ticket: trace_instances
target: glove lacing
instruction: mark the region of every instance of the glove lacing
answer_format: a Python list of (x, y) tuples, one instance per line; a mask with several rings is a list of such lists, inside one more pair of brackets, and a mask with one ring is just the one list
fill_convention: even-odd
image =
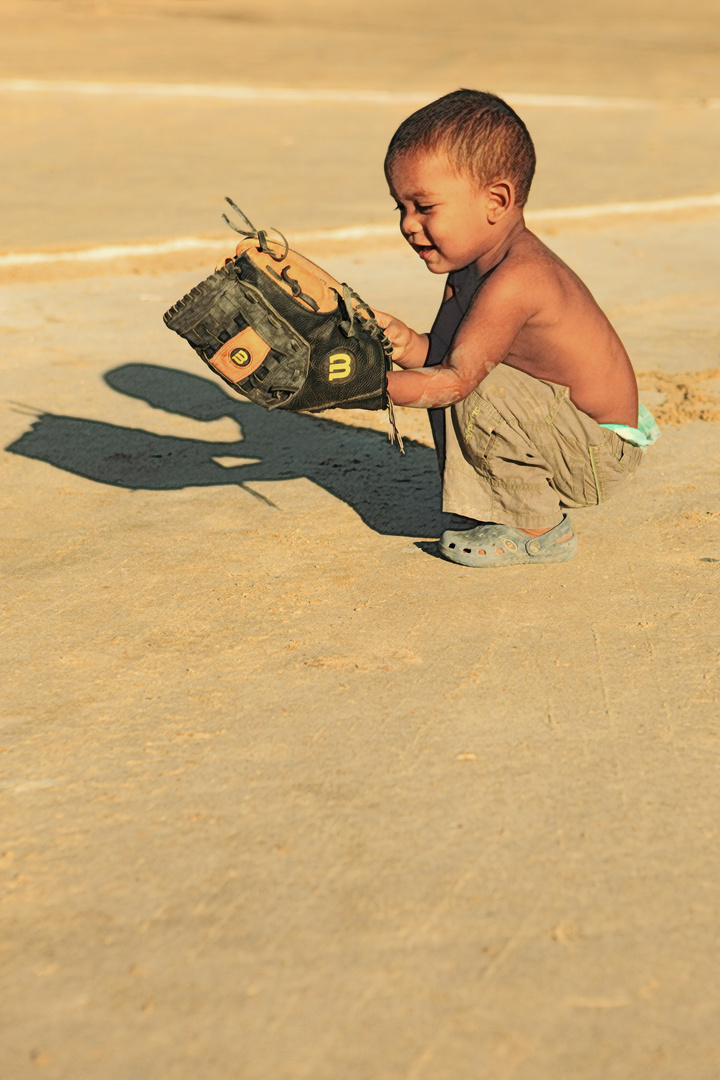
[(225, 200), (240, 217), (247, 228), (241, 228), (232, 222), (226, 214), (222, 215), (223, 220), (236, 232), (246, 238), (253, 238), (257, 239), (260, 250), (271, 257), (275, 261), (279, 262), (285, 259), (289, 251), (289, 244), (285, 237), (278, 229), (271, 227), (271, 231), (277, 233), (284, 246), (284, 251), (280, 254), (274, 252), (268, 242), (266, 231), (256, 229), (241, 209), (235, 204), (231, 198), (226, 196)]

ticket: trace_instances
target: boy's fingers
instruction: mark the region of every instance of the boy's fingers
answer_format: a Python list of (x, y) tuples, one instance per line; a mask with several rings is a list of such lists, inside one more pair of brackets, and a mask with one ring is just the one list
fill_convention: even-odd
[(409, 330), (404, 323), (396, 317), (384, 312), (379, 312), (375, 310), (374, 313), (378, 323), (383, 330), (387, 332), (387, 336), (392, 340), (399, 340)]
[(396, 359), (402, 356), (407, 343), (405, 339), (408, 333), (408, 329), (405, 324), (392, 315), (374, 309), (374, 314), (379, 325), (386, 335), (388, 339), (393, 346), (393, 357)]
[(392, 345), (393, 347), (393, 354), (403, 351), (404, 343), (401, 336), (397, 333), (393, 327), (386, 328), (386, 336)]

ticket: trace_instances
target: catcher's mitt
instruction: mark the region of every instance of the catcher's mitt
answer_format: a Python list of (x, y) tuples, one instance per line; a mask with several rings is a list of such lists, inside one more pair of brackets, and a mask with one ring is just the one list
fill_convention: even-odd
[(387, 390), (387, 373), (391, 367), (392, 346), (379, 326), (371, 309), (352, 289), (288, 247), (287, 242), (269, 239), (265, 232), (256, 230), (230, 198), (226, 199), (248, 227), (242, 230), (225, 219), (243, 238), (234, 256), (188, 293), (163, 315), (165, 324), (188, 341), (202, 359), (234, 389), (265, 408), (315, 412), (331, 408), (389, 409), (393, 438), (399, 439)]

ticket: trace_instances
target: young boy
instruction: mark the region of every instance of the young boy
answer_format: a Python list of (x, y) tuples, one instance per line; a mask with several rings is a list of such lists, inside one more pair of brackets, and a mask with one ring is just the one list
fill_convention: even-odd
[(582, 281), (525, 226), (523, 213), (535, 167), (534, 147), (524, 124), (509, 106), (492, 94), (460, 89), (439, 99), (404, 120), (390, 143), (384, 168), (399, 210), (401, 233), (433, 274), (448, 274), (444, 299), (430, 334), (419, 334), (392, 316), (379, 312), (379, 320), (394, 347), (393, 360), (402, 370), (388, 375), (388, 390), (394, 404), (429, 409), (442, 477), (444, 510), (476, 522), (474, 527), (442, 534), (440, 552), (451, 561), (474, 567), (566, 561), (575, 555), (578, 543), (569, 518), (560, 508), (596, 504), (624, 488), (640, 464), (643, 451), (659, 434), (650, 414), (638, 405), (637, 383), (628, 355), (611, 325)]

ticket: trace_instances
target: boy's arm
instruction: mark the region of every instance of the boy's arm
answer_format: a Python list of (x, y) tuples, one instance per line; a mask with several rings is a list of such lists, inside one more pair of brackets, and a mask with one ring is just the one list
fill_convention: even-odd
[(422, 368), (417, 364), (402, 363), (403, 367), (416, 369), (388, 373), (388, 392), (394, 404), (420, 408), (445, 407), (465, 398), (509, 352), (519, 332), (533, 313), (533, 308), (522, 285), (522, 281), (498, 271), (481, 290), (462, 322), (447, 358), (437, 367)]

